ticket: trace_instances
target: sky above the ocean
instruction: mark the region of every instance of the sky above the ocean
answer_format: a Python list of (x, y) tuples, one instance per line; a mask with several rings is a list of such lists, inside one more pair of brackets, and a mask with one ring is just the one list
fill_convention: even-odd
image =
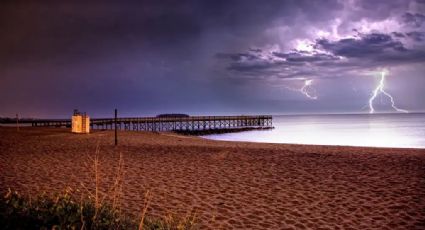
[(112, 116), (114, 108), (118, 108), (121, 116), (143, 116), (164, 113), (185, 113), (197, 115), (324, 113), (417, 112), (425, 111), (425, 0), (288, 0), (272, 1), (230, 0), (193, 1), (185, 0), (143, 1), (12, 1), (0, 1), (0, 116), (13, 116), (17, 113), (26, 117), (69, 117), (75, 108), (95, 117)]

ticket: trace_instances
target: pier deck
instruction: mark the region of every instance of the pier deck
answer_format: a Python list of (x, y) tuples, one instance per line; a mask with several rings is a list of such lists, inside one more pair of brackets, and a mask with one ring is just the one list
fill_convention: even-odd
[[(262, 128), (272, 128), (272, 116), (268, 115), (261, 115), (257, 116), (201, 116), (179, 117), (138, 117), (118, 118), (116, 122), (117, 124), (117, 129), (121, 130), (144, 131), (202, 131), (231, 129)], [(34, 127), (71, 127), (71, 119), (35, 119), (33, 120), (19, 120), (19, 124), (30, 124)], [(90, 120), (90, 125), (91, 129), (114, 129), (115, 125), (115, 121), (114, 118), (94, 118)]]

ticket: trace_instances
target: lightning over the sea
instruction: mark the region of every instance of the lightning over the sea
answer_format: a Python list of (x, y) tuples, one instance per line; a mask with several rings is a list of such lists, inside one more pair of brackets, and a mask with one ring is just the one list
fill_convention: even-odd
[(384, 90), (384, 86), (385, 82), (386, 71), (382, 71), (381, 74), (380, 80), (378, 85), (373, 92), (373, 93), (370, 99), (369, 100), (369, 113), (371, 113), (371, 114), (375, 112), (375, 110), (373, 106), (373, 102), (377, 96), (381, 93), (388, 97), (390, 99), (392, 108), (397, 111), (399, 112), (408, 113), (408, 111), (403, 109), (398, 108), (395, 104), (393, 97), (388, 93)]
[(284, 87), (286, 88), (293, 91), (299, 92), (306, 96), (308, 98), (312, 100), (315, 100), (319, 98), (315, 95), (314, 96), (315, 91), (312, 87), (313, 80), (311, 79), (307, 79), (309, 80), (304, 80), (304, 83), (302, 87), (300, 88), (294, 88), (287, 86)]
[(318, 96), (311, 94), (316, 91), (310, 86), (313, 84), (313, 80), (311, 79), (306, 79), (308, 80), (304, 80), (304, 85), (300, 88), (294, 88), (287, 86), (284, 87), (292, 91), (299, 92), (305, 95), (308, 99), (315, 100), (319, 97), (316, 97)]
[(311, 84), (312, 86), (313, 80), (311, 79), (307, 80), (305, 80), (304, 85), (300, 90), (300, 92), (304, 94), (304, 95), (310, 99), (315, 100), (318, 98), (316, 95), (312, 95), (311, 93), (312, 89)]

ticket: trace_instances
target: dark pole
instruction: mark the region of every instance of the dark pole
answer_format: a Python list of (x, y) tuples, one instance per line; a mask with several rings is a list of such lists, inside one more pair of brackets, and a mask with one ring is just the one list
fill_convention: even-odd
[(17, 113), (16, 115), (16, 124), (17, 132), (19, 132), (19, 117)]
[(114, 122), (115, 126), (115, 147), (118, 143), (117, 134), (117, 109), (115, 109), (115, 118)]

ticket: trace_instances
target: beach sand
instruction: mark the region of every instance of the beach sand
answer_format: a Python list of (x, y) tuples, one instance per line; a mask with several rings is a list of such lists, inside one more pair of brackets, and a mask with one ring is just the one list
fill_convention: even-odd
[(68, 129), (22, 128), (19, 133), (13, 128), (0, 127), (0, 192), (5, 192), (9, 187), (27, 194), (35, 195), (42, 192), (60, 192), (67, 187), (94, 190), (94, 174), (91, 160), (98, 145), (101, 167), (101, 188), (106, 189), (110, 187), (117, 169), (120, 152), (124, 158), (123, 208), (126, 212), (138, 216), (143, 206), (145, 193), (148, 189), (152, 195), (147, 215), (162, 216), (172, 213), (183, 216), (194, 212), (201, 229), (425, 229), (425, 149), (398, 149), (271, 144), (215, 141), (166, 133), (119, 132), (119, 147), (113, 147), (113, 131), (97, 131), (88, 135), (71, 134)]

